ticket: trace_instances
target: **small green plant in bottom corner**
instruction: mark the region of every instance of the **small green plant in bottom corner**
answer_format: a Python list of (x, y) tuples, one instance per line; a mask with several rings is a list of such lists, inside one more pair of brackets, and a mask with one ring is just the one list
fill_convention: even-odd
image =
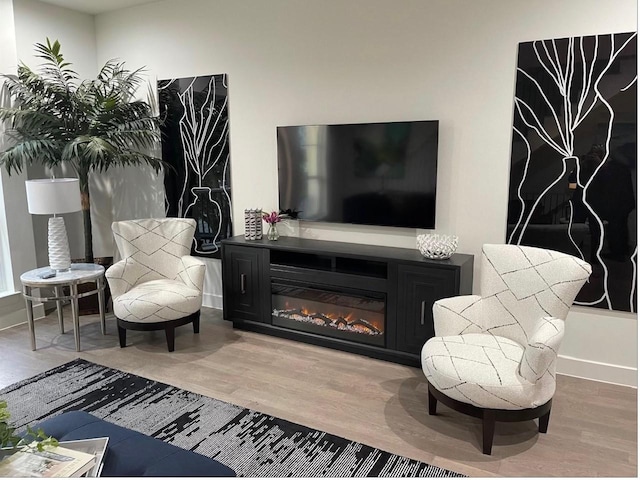
[(30, 426), (27, 426), (25, 435), (21, 437), (15, 434), (15, 427), (12, 427), (9, 423), (10, 414), (8, 408), (7, 402), (0, 399), (0, 448), (6, 449), (18, 450), (34, 448), (38, 451), (43, 451), (45, 447), (53, 447), (58, 445), (58, 441), (54, 438), (46, 435), (42, 429), (33, 430)]

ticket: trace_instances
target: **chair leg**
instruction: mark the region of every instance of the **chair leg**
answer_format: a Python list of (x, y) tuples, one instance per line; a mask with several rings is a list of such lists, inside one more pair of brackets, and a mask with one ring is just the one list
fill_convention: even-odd
[(549, 410), (546, 414), (540, 417), (539, 418), (539, 432), (541, 433), (545, 433), (547, 432), (550, 416), (551, 410)]
[(492, 447), (495, 425), (495, 412), (490, 409), (485, 409), (483, 412), (483, 454), (491, 455)]
[(165, 329), (165, 331), (168, 349), (169, 352), (173, 352), (175, 347), (175, 327), (169, 327)]
[(197, 316), (193, 321), (193, 328), (194, 334), (198, 334), (199, 333), (200, 325), (200, 317), (199, 312)]
[(428, 411), (429, 415), (435, 415), (436, 413), (437, 400), (430, 390), (428, 392)]
[(126, 347), (126, 329), (118, 325), (118, 332), (120, 347), (122, 348)]

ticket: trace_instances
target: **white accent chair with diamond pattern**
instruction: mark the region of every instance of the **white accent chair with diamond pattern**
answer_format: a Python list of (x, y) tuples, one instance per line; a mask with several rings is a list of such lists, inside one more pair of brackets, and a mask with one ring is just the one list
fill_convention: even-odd
[(126, 347), (126, 330), (165, 330), (168, 350), (174, 352), (175, 340), (175, 328), (192, 322), (194, 333), (199, 333), (199, 322), (205, 270), (205, 263), (190, 255), (196, 224), (195, 220), (180, 218), (162, 218), (113, 222), (112, 229), (117, 246), (123, 259), (110, 267), (105, 274), (112, 293), (114, 313), (117, 319), (120, 347)]
[(491, 454), (495, 421), (518, 421), (539, 418), (539, 432), (546, 433), (556, 386), (555, 373), (557, 354), (564, 332), (564, 321), (576, 296), (591, 274), (591, 266), (578, 258), (551, 250), (511, 245), (484, 245), (482, 254), (480, 295), (469, 295), (438, 300), (433, 307), (435, 334), (423, 347), (421, 355), (422, 368), (428, 380), (429, 414), (435, 416), (438, 401), (460, 412), (480, 418), (483, 422), (483, 453)]

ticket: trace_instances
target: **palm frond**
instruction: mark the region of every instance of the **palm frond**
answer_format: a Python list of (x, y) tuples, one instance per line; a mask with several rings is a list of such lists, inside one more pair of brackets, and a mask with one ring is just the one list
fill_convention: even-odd
[(93, 170), (103, 171), (112, 166), (133, 166), (142, 164), (146, 164), (152, 167), (157, 174), (159, 172), (168, 165), (161, 159), (145, 153), (133, 150), (128, 151), (122, 151), (115, 158), (110, 159), (109, 163), (103, 162), (97, 162), (91, 166)]
[(59, 118), (46, 111), (40, 111), (26, 110), (22, 108), (4, 108), (0, 107), (0, 121), (10, 121), (14, 126), (18, 125), (30, 131), (40, 130), (51, 131), (55, 131), (63, 127), (63, 124)]
[(52, 139), (36, 138), (30, 138), (28, 139), (23, 139), (11, 147), (0, 154), (0, 165), (4, 165), (10, 176), (12, 172), (20, 173), (23, 167), (29, 164), (38, 163), (51, 167), (58, 165), (60, 162), (60, 146), (58, 142)]
[(52, 44), (47, 37), (46, 45), (38, 43), (34, 46), (37, 53), (37, 57), (46, 60), (41, 67), (41, 72), (60, 88), (69, 91), (75, 87), (75, 82), (78, 78), (77, 73), (68, 67), (72, 64), (65, 61), (60, 49), (60, 44), (57, 40)]
[(6, 82), (7, 88), (10, 94), (17, 102), (19, 108), (25, 110), (46, 110), (57, 116), (72, 115), (72, 113), (69, 109), (70, 103), (70, 93), (56, 85), (51, 83), (45, 78), (29, 69), (28, 67), (21, 65), (18, 69), (18, 78), (14, 79), (8, 79)]
[(131, 101), (142, 82), (142, 72), (144, 72), (144, 67), (131, 71), (124, 67), (124, 63), (113, 60), (109, 60), (101, 70), (97, 77), (96, 86), (101, 93), (103, 97), (114, 97), (119, 102), (125, 103)]
[(105, 137), (108, 141), (122, 149), (150, 150), (155, 146), (160, 139), (160, 134), (158, 130), (152, 129), (143, 129), (135, 128), (136, 122), (132, 122), (129, 129), (123, 128), (108, 133)]
[[(6, 90), (15, 102), (15, 106), (0, 108), (0, 122), (4, 123), (4, 132), (8, 138), (15, 140), (15, 145), (0, 152), (0, 167), (4, 166), (9, 173), (21, 171), (26, 165), (37, 162), (49, 166), (68, 164), (75, 170), (83, 185), (87, 186), (89, 172), (102, 172), (116, 165), (120, 166), (148, 164), (158, 171), (165, 165), (162, 160), (146, 153), (154, 150), (160, 140), (159, 121), (148, 103), (133, 100), (142, 82), (142, 69), (128, 70), (122, 61), (109, 60), (94, 79), (80, 82), (77, 74), (65, 59), (58, 41), (51, 42), (47, 37), (46, 42), (35, 45), (36, 54), (43, 62), (36, 71), (24, 64), (19, 65), (16, 77), (4, 75)], [(85, 256), (90, 262), (93, 257), (91, 249), (91, 230), (85, 231), (87, 249)]]

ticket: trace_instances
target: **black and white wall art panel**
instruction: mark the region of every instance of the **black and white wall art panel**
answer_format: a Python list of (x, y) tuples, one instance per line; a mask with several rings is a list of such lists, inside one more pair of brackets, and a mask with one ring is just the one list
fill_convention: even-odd
[(171, 167), (165, 169), (165, 208), (167, 216), (173, 217), (194, 218), (197, 224), (192, 254), (207, 257), (220, 258), (220, 241), (232, 235), (229, 135), (228, 91), (227, 74), (164, 80), (158, 81), (158, 90), (160, 113), (162, 120), (162, 156)]
[(590, 263), (594, 269), (590, 279), (577, 297), (575, 304), (613, 310), (636, 312), (637, 248), (637, 33), (620, 33), (528, 42), (519, 44), (516, 78), (507, 231), (507, 243), (542, 247), (575, 255)]

